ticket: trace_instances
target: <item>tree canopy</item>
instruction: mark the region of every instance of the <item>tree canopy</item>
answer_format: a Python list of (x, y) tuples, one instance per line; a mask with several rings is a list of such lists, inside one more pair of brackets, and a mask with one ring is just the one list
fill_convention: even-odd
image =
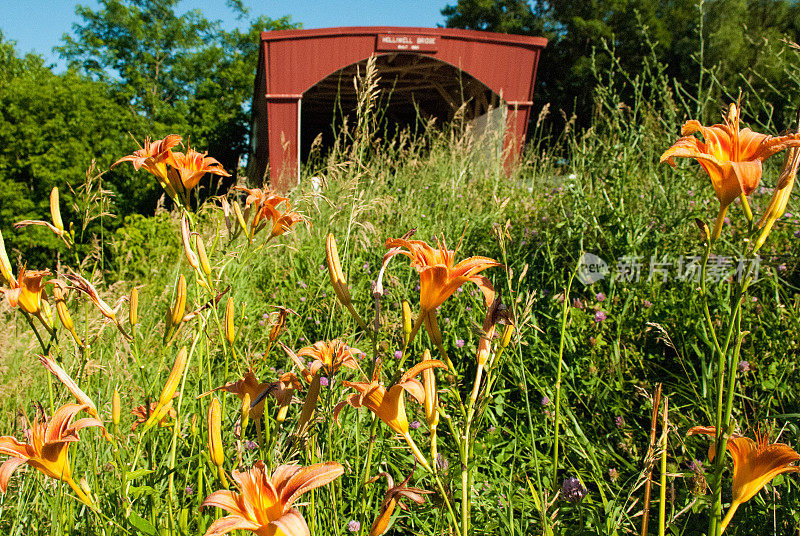
[(716, 92), (734, 96), (742, 89), (773, 105), (778, 115), (785, 115), (796, 107), (796, 102), (784, 102), (787, 91), (785, 39), (797, 41), (800, 30), (800, 4), (789, 0), (595, 0), (591, 2), (576, 2), (572, 0), (460, 0), (442, 10), (447, 26), (452, 27), (545, 36), (551, 40), (541, 59), (535, 98), (541, 105), (547, 102), (568, 112), (577, 111), (580, 120), (589, 121), (597, 72), (605, 72), (611, 64), (612, 53), (623, 69), (634, 74), (640, 71), (645, 58), (653, 57), (665, 67), (667, 74), (684, 84), (713, 84)]

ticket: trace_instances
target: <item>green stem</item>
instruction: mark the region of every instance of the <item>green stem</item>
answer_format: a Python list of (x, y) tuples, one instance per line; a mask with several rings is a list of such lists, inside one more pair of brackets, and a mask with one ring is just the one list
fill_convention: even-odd
[(479, 364), (477, 368), (476, 375), (472, 391), (470, 397), (465, 425), (465, 432), (463, 438), (464, 443), (463, 450), (465, 454), (461, 469), (462, 491), (462, 533), (466, 536), (469, 532), (469, 525), (470, 485), (470, 477), (469, 460), (472, 449), (472, 444), (473, 440), (471, 431), (471, 427), (475, 411), (475, 405), (479, 392), (483, 370), (483, 364)]
[(665, 395), (663, 407), (663, 418), (661, 448), (660, 483), (659, 508), (659, 536), (665, 536), (666, 520), (666, 498), (667, 476), (667, 458), (668, 436), (668, 399)]
[(562, 317), (557, 368), (554, 423), (554, 440), (552, 464), (553, 466), (553, 478), (552, 485), (553, 489), (557, 488), (558, 472), (559, 440), (559, 425), (560, 421), (561, 397), (562, 365), (567, 322), (569, 307), (569, 298), (572, 284), (575, 274), (573, 270), (564, 293), (564, 300), (562, 306)]

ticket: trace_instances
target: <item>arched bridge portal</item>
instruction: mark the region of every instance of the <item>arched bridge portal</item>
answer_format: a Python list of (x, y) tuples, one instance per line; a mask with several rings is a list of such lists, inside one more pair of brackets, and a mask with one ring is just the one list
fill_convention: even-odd
[(445, 117), (464, 102), (473, 107), (472, 115), (477, 116), (489, 107), (505, 104), (507, 112), (504, 143), (508, 162), (515, 160), (522, 149), (527, 128), (539, 55), (548, 41), (543, 38), (441, 28), (358, 27), (263, 32), (253, 101), (253, 156), (251, 171), (257, 180), (263, 179), (269, 165), (272, 185), (283, 192), (297, 184), (302, 145), (308, 145), (312, 139), (302, 139), (301, 131), (320, 132), (330, 125), (335, 99), (346, 99), (356, 68), (372, 55), (377, 55), (378, 76), (391, 88), (390, 113), (400, 120), (417, 112)]

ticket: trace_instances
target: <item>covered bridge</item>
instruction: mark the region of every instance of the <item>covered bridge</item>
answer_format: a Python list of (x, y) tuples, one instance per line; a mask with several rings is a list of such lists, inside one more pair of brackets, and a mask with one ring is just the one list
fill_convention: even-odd
[(400, 122), (413, 120), (417, 113), (448, 120), (461, 105), (466, 103), (468, 119), (480, 118), (493, 108), (502, 112), (505, 128), (504, 142), (507, 158), (516, 159), (524, 143), (530, 113), (539, 54), (548, 42), (544, 38), (444, 28), (384, 27), (348, 27), (262, 32), (253, 104), (251, 173), (258, 182), (265, 177), (268, 165), (271, 185), (284, 192), (298, 183), (300, 158), (318, 134), (330, 132), (335, 110), (340, 107), (346, 113), (355, 107), (355, 93), (352, 80), (360, 66), (363, 74), (367, 59), (376, 55), (381, 87), (390, 91), (386, 110), (389, 117)]

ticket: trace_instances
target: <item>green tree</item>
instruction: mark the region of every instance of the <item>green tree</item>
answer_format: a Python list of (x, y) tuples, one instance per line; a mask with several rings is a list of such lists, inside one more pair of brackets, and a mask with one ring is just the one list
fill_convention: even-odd
[[(11, 247), (18, 247), (27, 252), (34, 247), (40, 257), (57, 248), (57, 240), (51, 232), (41, 227), (31, 227), (17, 231), (12, 230), (12, 223), (26, 219), (49, 220), (49, 195), (52, 187), (60, 187), (64, 222), (74, 220), (75, 212), (72, 206), (81, 202), (72, 193), (85, 179), (86, 171), (95, 159), (99, 169), (107, 169), (117, 155), (123, 154), (130, 142), (126, 132), (140, 132), (137, 126), (139, 119), (131, 110), (127, 102), (104, 83), (93, 81), (71, 70), (62, 75), (54, 74), (38, 55), (17, 56), (12, 42), (4, 41), (0, 33), (0, 153), (0, 227)], [(155, 189), (148, 179), (122, 171), (104, 178), (104, 187), (111, 191), (118, 204), (109, 208), (112, 212), (144, 210), (143, 201), (155, 199)], [(87, 238), (102, 231), (99, 220), (88, 230)], [(108, 228), (116, 225), (109, 216), (101, 223)]]
[[(110, 84), (128, 99), (135, 112), (150, 121), (152, 136), (159, 137), (174, 132), (188, 138), (195, 147), (207, 150), (228, 169), (236, 169), (241, 157), (248, 152), (249, 113), (261, 31), (299, 27), (287, 17), (274, 20), (264, 16), (249, 21), (247, 30), (223, 31), (219, 21), (208, 21), (198, 9), (179, 15), (177, 11), (179, 0), (102, 0), (98, 11), (81, 5), (75, 10), (83, 22), (73, 25), (74, 36), (66, 35), (59, 53), (74, 66), (98, 80)], [(239, 1), (227, 3), (241, 19), (248, 15)]]

